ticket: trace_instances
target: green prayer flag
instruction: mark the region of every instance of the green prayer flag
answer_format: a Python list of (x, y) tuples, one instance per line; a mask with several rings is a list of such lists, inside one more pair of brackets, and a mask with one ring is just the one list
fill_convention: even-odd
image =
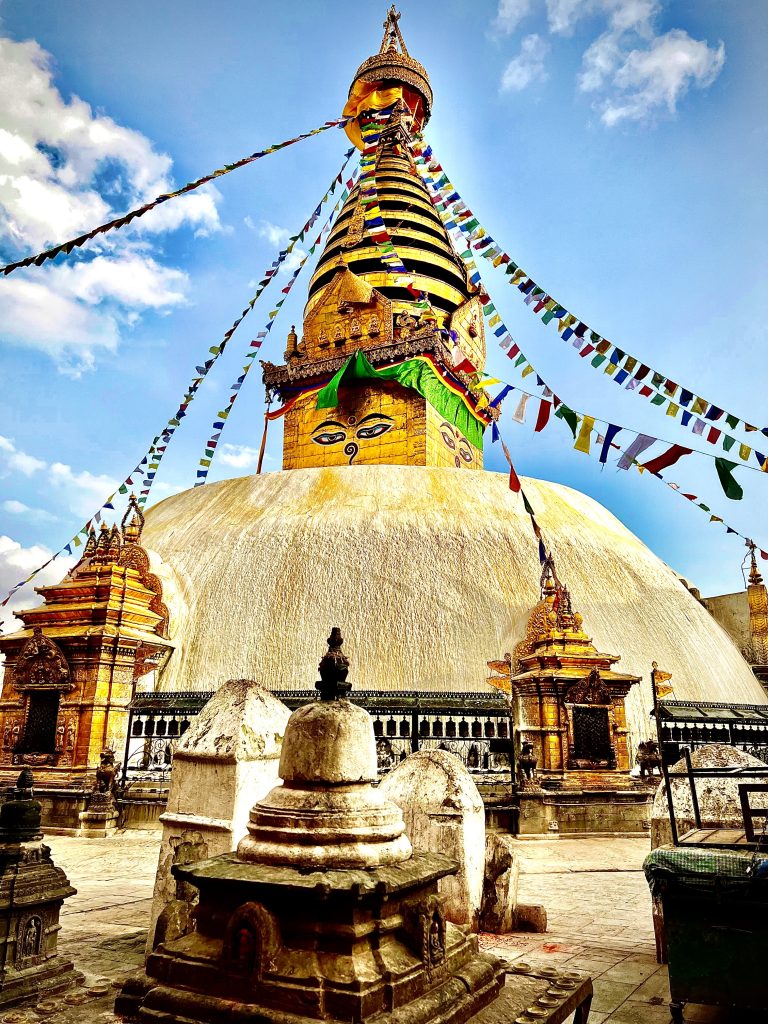
[(735, 437), (726, 434), (723, 438), (723, 444), (722, 446), (725, 451), (729, 451), (735, 443)]
[(736, 429), (738, 425), (739, 421), (737, 417), (731, 414), (726, 414), (726, 421), (728, 425), (731, 429)]
[(658, 393), (653, 396), (651, 400), (651, 404), (658, 406), (663, 405), (667, 400), (664, 395)]
[(733, 475), (732, 471), (736, 466), (736, 464), (725, 459), (718, 457), (715, 460), (716, 470), (723, 490), (727, 497), (732, 500), (741, 500), (743, 496), (743, 489)]
[(577, 414), (564, 404), (561, 404), (557, 410), (555, 415), (565, 421), (569, 426), (575, 440), (579, 420)]
[(597, 354), (591, 361), (591, 365), (594, 367), (598, 367), (601, 363), (605, 361), (607, 357), (601, 354)]

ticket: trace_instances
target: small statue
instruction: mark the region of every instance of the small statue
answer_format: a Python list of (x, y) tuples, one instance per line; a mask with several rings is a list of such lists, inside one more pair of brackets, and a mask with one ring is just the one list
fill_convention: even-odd
[(350, 338), (360, 338), (362, 335), (362, 329), (360, 321), (357, 316), (352, 316), (350, 323)]
[(63, 750), (64, 744), (65, 728), (63, 723), (57, 726), (56, 733), (55, 750), (59, 751)]
[(417, 325), (416, 319), (409, 312), (405, 312), (400, 314), (397, 321), (401, 339), (405, 340), (409, 338)]
[(96, 770), (96, 782), (94, 788), (94, 792), (106, 794), (111, 794), (115, 787), (115, 781), (119, 766), (115, 762), (115, 756), (113, 750), (105, 749), (100, 755), (100, 763)]
[(373, 337), (379, 335), (380, 331), (380, 321), (377, 314), (373, 313), (369, 318), (368, 327), (368, 334)]
[(41, 922), (40, 918), (35, 916), (29, 919), (25, 927), (22, 943), (22, 956), (25, 958), (34, 956), (38, 954), (40, 949), (41, 929)]
[(328, 347), (329, 341), (325, 330), (321, 330), (318, 336), (318, 346), (322, 348)]
[(532, 782), (535, 776), (535, 772), (537, 765), (537, 758), (534, 752), (534, 748), (532, 742), (523, 742), (519, 758), (519, 764), (521, 779), (524, 788), (526, 782)]
[(473, 312), (470, 322), (467, 329), (470, 337), (474, 338), (478, 335), (477, 317), (477, 313)]
[(640, 777), (644, 780), (652, 778), (655, 769), (661, 773), (661, 756), (659, 752), (657, 741), (650, 739), (639, 743), (635, 760), (640, 768)]
[(70, 751), (74, 749), (75, 735), (74, 724), (71, 721), (67, 723), (66, 734), (65, 749)]
[(431, 964), (439, 964), (444, 958), (445, 953), (441, 931), (442, 932), (439, 916), (436, 913), (433, 917), (429, 934), (429, 957)]
[(345, 340), (344, 335), (341, 324), (337, 324), (335, 328), (333, 337), (334, 343), (337, 346), (343, 345)]

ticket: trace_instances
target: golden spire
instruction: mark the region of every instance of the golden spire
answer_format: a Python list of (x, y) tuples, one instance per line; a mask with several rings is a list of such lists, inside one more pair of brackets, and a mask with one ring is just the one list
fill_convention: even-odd
[(760, 573), (757, 565), (755, 553), (756, 549), (754, 541), (748, 540), (747, 545), (750, 551), (751, 563), (750, 567), (749, 580), (749, 585), (760, 585), (763, 583), (763, 579)]

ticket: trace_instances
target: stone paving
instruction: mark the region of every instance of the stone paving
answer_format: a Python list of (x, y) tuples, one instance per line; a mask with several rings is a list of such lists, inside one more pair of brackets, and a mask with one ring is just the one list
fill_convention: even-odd
[[(508, 960), (588, 972), (593, 977), (595, 993), (589, 1024), (669, 1024), (667, 970), (656, 964), (649, 893), (640, 867), (649, 845), (646, 839), (580, 839), (520, 841), (523, 864), (520, 886), (521, 902), (546, 904), (550, 928), (544, 936), (518, 933), (503, 936), (483, 935), (480, 943)], [(55, 863), (64, 868), (78, 893), (63, 905), (59, 950), (74, 959), (90, 986), (29, 1008), (0, 1012), (0, 1024), (31, 1024), (46, 1019), (55, 1024), (112, 1024), (118, 1020), (111, 1010), (116, 987), (126, 975), (142, 965), (159, 845), (159, 833), (131, 831), (104, 840), (48, 837)], [(685, 1021), (729, 1024), (737, 1018), (701, 1007), (687, 1006)]]

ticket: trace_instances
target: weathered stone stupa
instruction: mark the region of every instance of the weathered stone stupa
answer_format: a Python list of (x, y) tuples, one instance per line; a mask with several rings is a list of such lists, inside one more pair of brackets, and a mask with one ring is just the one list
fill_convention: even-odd
[(142, 1022), (163, 1020), (167, 1024), (222, 1021), (360, 1021), (386, 1014), (411, 1024), (461, 1024), (496, 997), (504, 981), (503, 963), (477, 951), (477, 938), (446, 921), (437, 892), (437, 880), (456, 871), (457, 864), (437, 853), (413, 851), (404, 832), (402, 813), (374, 789), (377, 772), (374, 734), (369, 714), (346, 699), (348, 662), (341, 650), (341, 634), (334, 628), (320, 666), (320, 701), (294, 711), (284, 735), (279, 774), (284, 781), (254, 806), (247, 835), (235, 853), (172, 869), (176, 876), (200, 890), (195, 932), (158, 946), (148, 958), (145, 974), (126, 983), (115, 1009)]
[(41, 804), (34, 798), (32, 772), (26, 767), (20, 774), (16, 785), (0, 808), (0, 1010), (27, 1001), (36, 1001), (80, 983), (84, 980), (69, 958), (58, 953), (59, 914), (64, 900), (75, 893), (63, 870), (54, 865), (40, 830)]

